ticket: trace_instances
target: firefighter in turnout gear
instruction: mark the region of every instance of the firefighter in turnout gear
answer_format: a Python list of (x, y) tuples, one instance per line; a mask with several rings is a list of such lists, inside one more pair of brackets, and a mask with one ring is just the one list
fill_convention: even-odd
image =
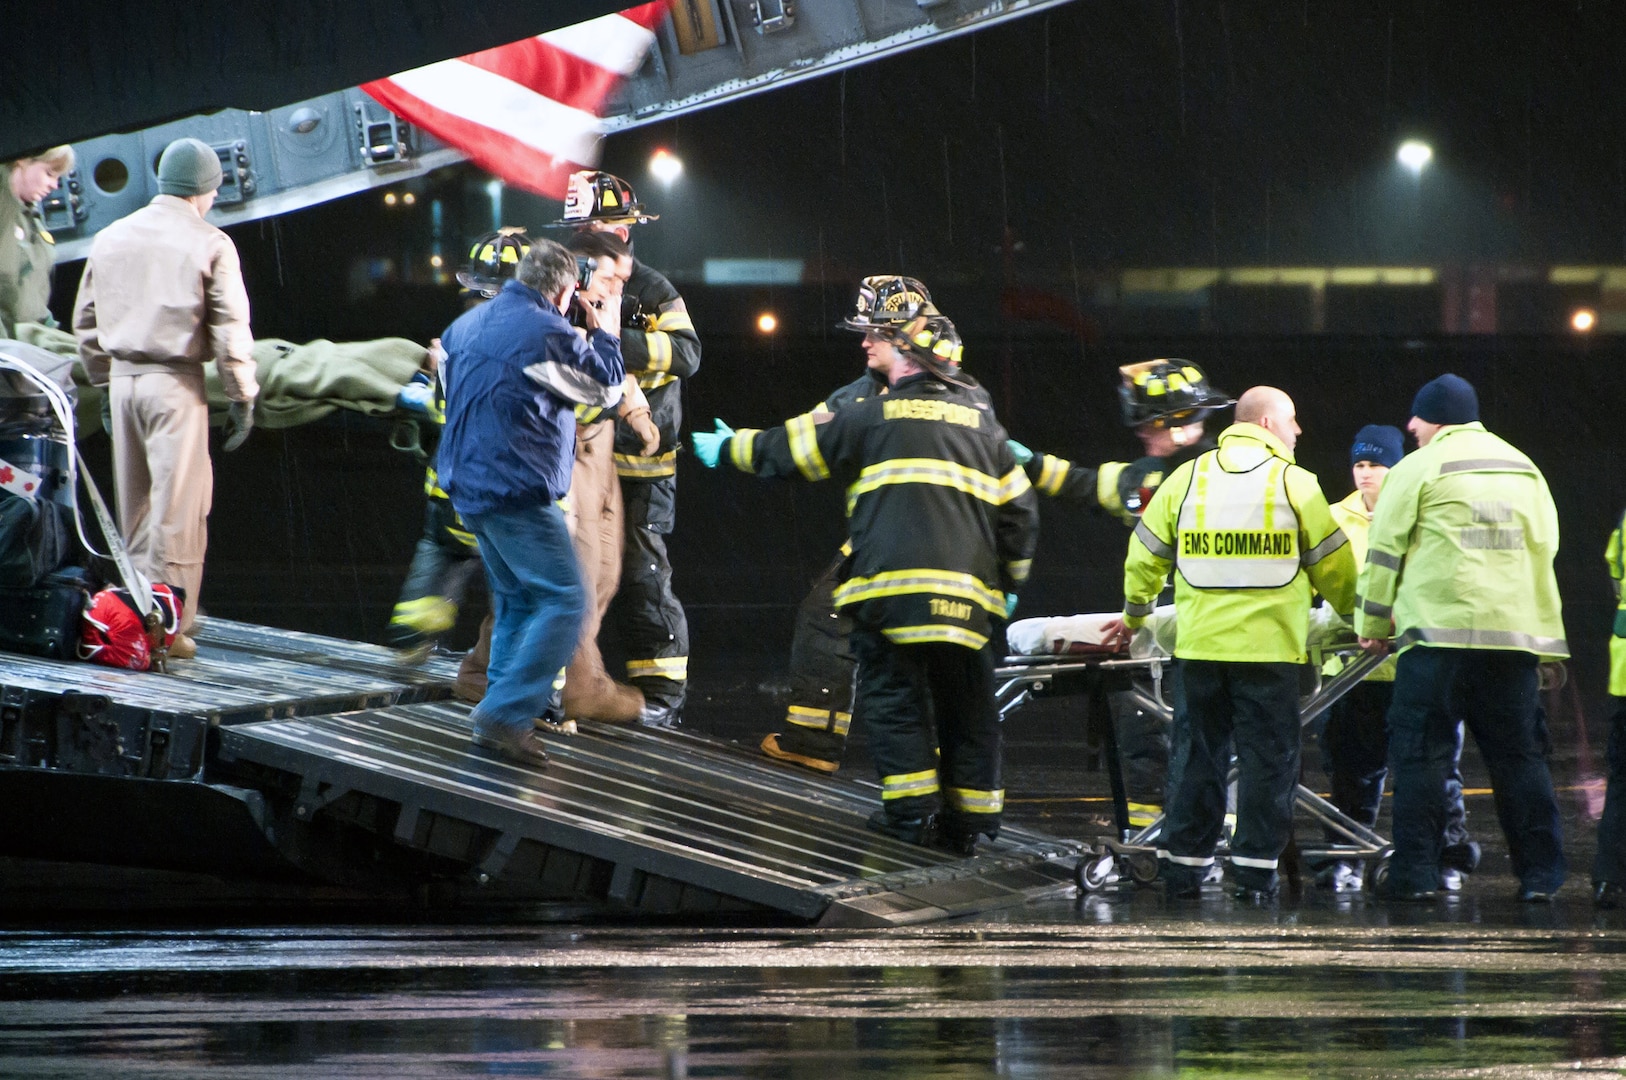
[(694, 437), (697, 456), (711, 468), (724, 457), (739, 470), (769, 477), (838, 478), (847, 485), (852, 554), (833, 602), (853, 620), (852, 645), (858, 660), (857, 712), (865, 726), (882, 782), (882, 809), (870, 818), (870, 828), (900, 839), (970, 854), (980, 836), (997, 835), (1003, 806), (1000, 724), (993, 696), (994, 657), (989, 638), (1014, 604), (1015, 592), (1027, 578), (1038, 530), (1036, 498), (983, 394), (967, 385), (958, 370), (959, 346), (948, 319), (923, 313), (902, 327), (881, 332), (896, 356), (887, 393), (855, 402), (824, 421), (806, 414), (777, 429), (733, 431), (719, 421), (716, 435)]
[[(484, 579), (476, 539), (455, 513), (446, 492), (440, 487), (432, 445), (424, 485), (427, 501), (424, 527), (386, 633), (386, 641), (409, 662), (421, 662), (457, 623), (460, 605), (472, 582)], [(529, 249), (529, 241), (521, 228), (505, 227), (474, 241), (466, 265), (456, 273), (457, 279), (472, 295), (486, 300), (494, 296), (513, 275), (521, 259)], [(437, 339), (431, 346), (430, 392), (424, 409), (436, 443), (445, 422), (445, 394), (441, 360), (445, 357)], [(484, 690), (483, 663), (479, 689)]]
[(1181, 464), (1215, 448), (1213, 439), (1205, 435), (1204, 422), (1210, 414), (1235, 402), (1227, 395), (1212, 386), (1200, 366), (1183, 359), (1159, 359), (1121, 367), (1120, 399), (1124, 425), (1131, 428), (1142, 443), (1146, 455), (1133, 462), (1107, 462), (1092, 470), (1049, 454), (1035, 454), (1020, 445), (1014, 448), (1036, 489), (1043, 495), (1084, 503), (1089, 508), (1115, 516), (1133, 529), (1146, 505), (1166, 476)]
[[(834, 606), (833, 592), (841, 584), (841, 572), (850, 554), (850, 545), (845, 545), (815, 582), (798, 608), (790, 658), (790, 691), (782, 730), (765, 736), (760, 745), (768, 757), (828, 774), (838, 771), (851, 725), (856, 666), (850, 641), (851, 619)], [(890, 364), (900, 353), (880, 336), (881, 330), (907, 322), (922, 311), (933, 310), (928, 289), (914, 278), (880, 274), (863, 279), (851, 314), (838, 325), (863, 334), (867, 365), (866, 374), (831, 393), (806, 414), (818, 420), (887, 391)]]
[[(642, 435), (623, 419), (617, 422), (613, 456), (623, 492), (625, 535), (621, 586), (609, 613), (627, 657), (627, 674), (649, 702), (640, 720), (654, 727), (677, 723), (686, 692), (689, 642), (686, 616), (672, 588), (672, 573), (665, 540), (675, 525), (676, 458), (681, 424), (682, 382), (699, 369), (701, 346), (684, 301), (666, 277), (635, 259), (624, 293), (621, 343), (626, 371), (637, 377), (662, 438), (654, 453), (644, 453)], [(630, 246), (630, 228), (658, 219), (647, 212), (626, 181), (603, 171), (581, 171), (571, 175), (563, 217), (551, 226), (613, 233)]]
[[(1019, 444), (1012, 446), (1038, 492), (1116, 517), (1133, 529), (1158, 486), (1180, 465), (1216, 448), (1215, 440), (1205, 433), (1205, 421), (1212, 413), (1234, 404), (1234, 399), (1212, 385), (1199, 365), (1185, 359), (1158, 359), (1119, 367), (1121, 417), (1143, 445), (1144, 456), (1132, 462), (1108, 462), (1092, 469), (1049, 454), (1035, 454)], [(1116, 693), (1109, 697), (1128, 791), (1130, 822), (1134, 827), (1149, 825), (1161, 812), (1169, 755), (1169, 735), (1163, 719), (1138, 704), (1136, 694)]]
[(1237, 819), (1227, 876), (1240, 897), (1268, 900), (1278, 889), (1277, 862), (1291, 835), (1294, 788), (1300, 772), (1299, 668), (1308, 661), (1306, 642), (1313, 587), (1342, 615), (1353, 609), (1355, 565), (1347, 540), (1335, 523), (1315, 476), (1293, 463), (1298, 430), (1292, 399), (1273, 387), (1255, 387), (1238, 399), (1235, 423), (1219, 436), (1217, 448), (1179, 467), (1154, 494), (1132, 536), (1124, 575), (1125, 627), (1135, 629), (1149, 616), (1172, 568), (1179, 622), (1172, 678), (1174, 693), (1173, 749), (1160, 851), (1161, 872), (1172, 896), (1195, 896), (1211, 865), (1226, 811), (1226, 779), (1234, 744), (1238, 766)]
[(1443, 375), (1418, 391), (1408, 426), (1420, 447), (1389, 471), (1371, 522), (1356, 625), (1363, 647), (1379, 655), (1399, 649), (1388, 723), (1394, 775), (1393, 835), (1395, 851), (1382, 892), (1396, 900), (1431, 900), (1439, 886), (1447, 802), (1446, 778), (1457, 752), (1456, 722), (1464, 720), (1487, 766), (1521, 901), (1549, 903), (1566, 876), (1559, 810), (1547, 761), (1548, 737), (1539, 697), (1537, 664), (1569, 656), (1553, 562), (1560, 541), (1557, 515), (1545, 478), (1528, 457), (1478, 423), (1478, 398), (1471, 384), (1455, 375)]

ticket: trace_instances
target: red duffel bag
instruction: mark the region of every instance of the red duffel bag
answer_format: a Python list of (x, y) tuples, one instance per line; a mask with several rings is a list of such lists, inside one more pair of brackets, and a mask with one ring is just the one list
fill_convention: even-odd
[[(81, 659), (107, 666), (142, 671), (150, 670), (156, 642), (149, 633), (132, 595), (123, 587), (109, 586), (94, 595), (84, 614), (79, 653)], [(162, 583), (153, 583), (151, 588), (162, 624), (162, 644), (167, 650), (178, 633), (183, 601), (181, 591)]]

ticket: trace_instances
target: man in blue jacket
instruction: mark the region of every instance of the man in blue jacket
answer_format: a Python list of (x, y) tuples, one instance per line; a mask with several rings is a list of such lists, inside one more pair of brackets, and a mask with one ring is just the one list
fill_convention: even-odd
[(464, 314), (444, 333), (446, 422), (439, 450), (440, 480), (458, 514), (477, 537), (495, 613), (487, 693), (473, 711), (473, 743), (525, 764), (542, 765), (547, 761), (533, 724), (547, 707), (556, 678), (573, 653), (587, 600), (559, 501), (569, 490), (574, 450), (576, 404), (609, 408), (619, 403), (624, 370), (619, 340), (620, 314), (616, 300), (579, 306), (581, 331), (564, 318), (577, 289), (577, 257), (552, 241), (534, 241), (514, 276), (491, 301)]

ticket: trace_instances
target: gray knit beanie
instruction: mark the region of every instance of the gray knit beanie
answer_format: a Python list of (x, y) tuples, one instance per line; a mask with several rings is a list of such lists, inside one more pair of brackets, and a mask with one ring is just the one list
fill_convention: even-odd
[(222, 170), (217, 153), (205, 143), (195, 138), (183, 138), (171, 142), (161, 154), (158, 169), (158, 188), (160, 193), (175, 196), (193, 196), (206, 194), (219, 188), (222, 182)]

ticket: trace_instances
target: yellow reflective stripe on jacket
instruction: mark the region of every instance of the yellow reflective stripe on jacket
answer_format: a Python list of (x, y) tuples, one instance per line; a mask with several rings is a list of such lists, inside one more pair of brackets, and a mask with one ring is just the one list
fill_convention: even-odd
[(1005, 565), (1005, 571), (1014, 583), (1021, 584), (1027, 580), (1031, 571), (1032, 559), (1009, 561)]
[(944, 800), (949, 807), (968, 813), (998, 814), (1002, 812), (1005, 793), (1003, 789), (993, 790), (981, 790), (948, 786), (943, 789)]
[(935, 643), (952, 644), (980, 651), (987, 643), (988, 637), (960, 627), (941, 624), (928, 624), (915, 626), (883, 628), (882, 632), (893, 643), (903, 645)]
[(1011, 470), (1005, 477), (997, 479), (991, 475), (948, 460), (929, 458), (897, 458), (866, 466), (848, 490), (847, 508), (850, 516), (859, 497), (884, 486), (899, 484), (929, 484), (947, 487), (996, 506), (1005, 505), (1030, 490), (1032, 486), (1025, 473), (1018, 467)]
[(1043, 493), (1052, 496), (1058, 496), (1071, 466), (1070, 462), (1045, 453), (1042, 458), (1042, 465), (1038, 479), (1034, 486)]
[(846, 539), (839, 549), (839, 553), (844, 557), (850, 557), (853, 553), (852, 543), (850, 539)]
[(1104, 511), (1121, 517), (1132, 523), (1135, 516), (1127, 511), (1123, 504), (1119, 490), (1120, 479), (1128, 464), (1123, 462), (1110, 462), (1101, 464), (1097, 473), (1096, 495), (1097, 503)]
[(978, 603), (990, 613), (1003, 617), (1005, 613), (1004, 596), (969, 573), (922, 568), (890, 571), (867, 577), (855, 577), (844, 582), (834, 590), (833, 601), (836, 607), (884, 597), (924, 593), (958, 597)]
[(694, 325), (688, 312), (684, 309), (674, 309), (663, 312), (655, 319), (652, 330), (662, 332), (685, 331), (694, 331)]
[(478, 549), (478, 540), (472, 532), (452, 526), (447, 526), (445, 531), (455, 539), (469, 548)]
[(729, 443), (730, 461), (738, 470), (749, 473), (754, 473), (754, 444), (761, 429), (738, 429)]
[(440, 634), (450, 630), (457, 622), (458, 606), (446, 597), (430, 595), (411, 600), (403, 601), (395, 605), (390, 621), (391, 625), (401, 625), (426, 635)]
[(670, 371), (673, 357), (673, 349), (670, 334), (659, 331), (648, 331), (645, 335), (648, 358), (644, 373), (662, 373)]
[(424, 488), (425, 493), (431, 497), (442, 498), (449, 498), (448, 494), (438, 485), (438, 474), (432, 466), (426, 470)]
[(574, 407), (574, 414), (577, 424), (588, 425), (593, 423), (600, 418), (604, 411), (603, 407), (578, 404)]
[(882, 801), (908, 797), (922, 796), (937, 793), (940, 789), (936, 770), (932, 769), (916, 773), (882, 776)]
[(617, 476), (628, 478), (643, 479), (666, 477), (675, 475), (677, 453), (675, 449), (657, 456), (650, 456), (613, 454)]
[(829, 478), (830, 471), (817, 444), (817, 428), (811, 415), (805, 414), (791, 420), (785, 425), (789, 442), (789, 451), (798, 469), (807, 480), (816, 481)]
[(652, 372), (646, 371), (637, 374), (636, 378), (639, 386), (646, 391), (655, 390), (677, 381), (677, 376), (667, 372)]
[(643, 660), (630, 660), (625, 664), (628, 678), (665, 678), (674, 681), (686, 681), (688, 656), (664, 657)]

